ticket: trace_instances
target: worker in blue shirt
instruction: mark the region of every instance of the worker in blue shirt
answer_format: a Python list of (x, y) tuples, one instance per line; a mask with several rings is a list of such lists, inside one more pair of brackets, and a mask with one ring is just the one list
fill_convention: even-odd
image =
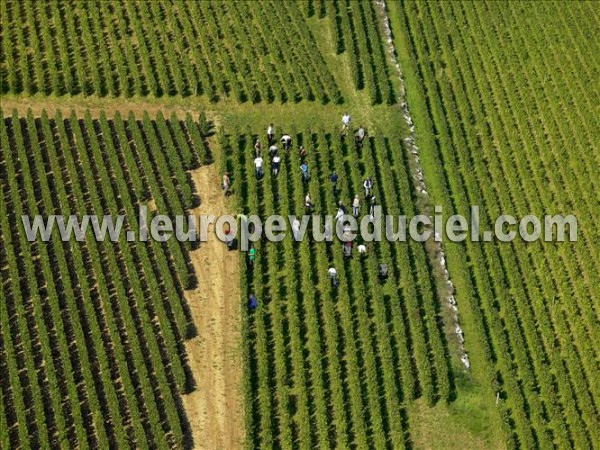
[(307, 182), (309, 177), (308, 172), (308, 165), (305, 163), (307, 162), (303, 162), (300, 167), (302, 178), (303, 182)]
[(257, 308), (258, 304), (256, 297), (254, 294), (250, 294), (248, 302), (248, 308), (252, 311), (253, 311)]

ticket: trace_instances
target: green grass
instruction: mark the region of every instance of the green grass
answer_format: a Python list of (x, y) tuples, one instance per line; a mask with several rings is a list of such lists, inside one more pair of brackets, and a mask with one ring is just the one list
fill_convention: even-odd
[(425, 405), (423, 401), (418, 400), (407, 407), (407, 412), (412, 444), (415, 450), (422, 449), (456, 450), (473, 449), (499, 449), (506, 448), (500, 436), (499, 430), (494, 426), (496, 421), (494, 414), (490, 415), (486, 414), (490, 409), (488, 403), (494, 404), (495, 398), (484, 399), (481, 390), (472, 390), (460, 389), (458, 398), (450, 404), (439, 404), (432, 407)]

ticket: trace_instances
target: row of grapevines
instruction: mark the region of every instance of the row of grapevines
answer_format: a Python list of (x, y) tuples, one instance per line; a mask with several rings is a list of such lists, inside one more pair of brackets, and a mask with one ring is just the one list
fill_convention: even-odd
[[(482, 205), (485, 226), (489, 227), (502, 211), (516, 211), (521, 214), (550, 212), (557, 205), (577, 211), (593, 210), (595, 206), (586, 192), (581, 203), (569, 189), (559, 188), (588, 170), (586, 163), (566, 156), (556, 145), (563, 145), (570, 130), (565, 125), (564, 114), (559, 114), (544, 92), (534, 88), (533, 80), (540, 80), (537, 67), (545, 67), (544, 51), (540, 61), (518, 75), (504, 70), (513, 63), (506, 60), (505, 49), (496, 45), (503, 31), (491, 26), (482, 28), (481, 36), (475, 38), (464, 30), (465, 26), (475, 27), (494, 14), (503, 16), (488, 6), (484, 12), (455, 5), (436, 5), (405, 15), (410, 22), (415, 14), (424, 19), (407, 31), (418, 54), (432, 55), (434, 70), (438, 62), (461, 69), (455, 78), (435, 76), (426, 65), (414, 66), (419, 70), (430, 100), (430, 113), (440, 136), (442, 160), (448, 169), (445, 176), (457, 200), (466, 194), (464, 203), (455, 203), (461, 210), (470, 203)], [(575, 275), (582, 271), (592, 273), (595, 257), (584, 256), (592, 244), (583, 231), (584, 245), (574, 244), (567, 255), (554, 244), (534, 243), (527, 249), (518, 243), (486, 245), (482, 254), (473, 245), (468, 251), (496, 278), (485, 281), (486, 274), (473, 265), (472, 270), (480, 281), (479, 296), (484, 303), (491, 302), (490, 296), (503, 299), (492, 303), (484, 311), (495, 350), (496, 358), (513, 410), (516, 439), (550, 448), (553, 440), (559, 440), (566, 446), (575, 445), (584, 447), (597, 440), (597, 390), (591, 380), (597, 378), (596, 350), (588, 342), (595, 339), (594, 310), (583, 287), (586, 282)], [(541, 31), (532, 29), (526, 37), (513, 29), (509, 47), (514, 43), (514, 54), (526, 53), (540, 57), (530, 38)], [(512, 369), (506, 363), (512, 360), (519, 366), (519, 388), (508, 379)], [(483, 123), (481, 117), (487, 117), (485, 127), (476, 130), (468, 124)], [(448, 21), (459, 24), (448, 39)], [(559, 312), (552, 297), (566, 303)], [(566, 356), (557, 356), (556, 347), (563, 349)], [(514, 154), (504, 150), (516, 145)], [(519, 406), (520, 395), (528, 402)], [(563, 160), (564, 164), (556, 165), (556, 158)], [(593, 282), (587, 289), (597, 289)], [(559, 267), (551, 262), (561, 260)], [(503, 317), (496, 316), (499, 307)], [(583, 313), (584, 323), (577, 319)]]
[[(582, 337), (574, 342), (572, 339), (565, 340), (560, 344), (571, 348), (568, 352), (571, 357), (567, 359), (569, 368), (573, 373), (572, 383), (578, 394), (578, 402), (583, 402), (584, 410), (588, 417), (583, 420), (593, 420), (593, 415), (594, 406), (587, 406), (590, 400), (585, 400), (588, 397), (585, 377), (580, 373), (580, 363), (586, 368), (591, 378), (595, 377), (594, 372), (598, 370), (597, 365), (590, 366), (590, 361), (594, 360), (593, 354), (594, 350), (589, 347), (589, 339), (586, 335), (585, 326), (583, 328), (580, 320), (572, 321), (570, 330), (564, 328), (565, 324), (560, 315), (555, 315), (552, 308), (547, 308), (547, 314), (538, 313), (537, 318), (544, 317), (548, 314), (552, 315), (554, 320), (558, 320), (554, 325), (556, 328), (553, 333), (548, 332), (548, 336), (556, 335), (561, 336), (565, 336), (565, 332)], [(547, 289), (548, 295), (553, 292), (557, 292), (566, 291), (567, 296), (571, 290), (557, 284), (564, 278), (560, 276), (562, 271), (557, 271), (546, 265), (546, 258), (540, 259), (533, 258), (526, 263), (538, 266), (546, 266), (537, 271), (537, 275), (540, 280), (540, 286)], [(527, 195), (523, 195), (521, 191), (512, 201), (517, 204), (523, 200), (529, 204), (529, 210), (535, 209), (535, 203), (545, 205), (547, 209), (557, 202), (547, 202), (544, 200), (545, 194), (544, 189), (539, 189), (540, 195), (532, 199)], [(574, 283), (577, 277), (574, 273), (578, 273), (582, 270), (581, 266), (577, 267), (577, 263), (574, 268), (572, 264), (577, 262), (577, 258), (565, 258), (564, 263), (564, 267)], [(567, 302), (566, 306), (569, 316), (573, 318), (581, 316), (581, 311), (577, 307), (581, 302), (575, 299), (564, 298)], [(544, 245), (538, 243), (542, 251), (548, 255), (557, 254), (551, 258), (562, 258), (556, 251), (556, 247), (550, 244)], [(505, 162), (506, 158), (502, 158), (502, 162), (509, 166), (515, 165), (520, 168), (526, 160), (510, 161)], [(546, 164), (546, 159), (544, 153), (538, 154), (531, 156), (530, 163), (531, 165), (537, 156)], [(555, 281), (549, 280), (546, 276), (549, 270), (556, 273)], [(576, 357), (578, 352), (584, 352), (591, 356), (592, 359)], [(531, 177), (523, 175), (523, 181), (520, 183), (525, 185), (530, 184)], [(582, 291), (577, 293), (579, 298), (585, 298), (586, 293)], [(590, 333), (595, 333), (595, 328), (592, 324), (589, 329)], [(514, 85), (517, 88), (522, 80), (515, 80)], [(526, 140), (531, 134), (524, 132), (523, 136)], [(533, 192), (530, 187), (524, 193)], [(592, 429), (595, 428), (593, 421), (590, 425)], [(508, 98), (512, 101), (510, 94), (506, 94)], [(556, 199), (562, 197), (557, 194)], [(504, 84), (498, 83), (499, 87)], [(593, 384), (590, 385), (594, 391)], [(518, 90), (514, 93), (518, 95)], [(588, 313), (585, 317), (590, 317)], [(505, 123), (504, 127), (508, 128)], [(525, 281), (529, 281), (528, 277)]]
[[(189, 438), (189, 428), (178, 396), (194, 386), (186, 361), (183, 341), (189, 334), (189, 316), (182, 293), (188, 270), (177, 271), (177, 258), (187, 258), (187, 249), (178, 245), (171, 247), (155, 242), (128, 242), (123, 234), (117, 242), (99, 242), (88, 232), (82, 242), (62, 242), (58, 233), (53, 233), (49, 242), (28, 242), (20, 222), (21, 215), (77, 214), (125, 214), (127, 226), (136, 230), (139, 201), (152, 198), (164, 213), (177, 213), (192, 206), (190, 181), (180, 175), (199, 162), (206, 149), (200, 125), (191, 119), (167, 121), (160, 115), (151, 122), (147, 115), (143, 121), (101, 118), (93, 120), (88, 112), (81, 119), (76, 116), (49, 118), (45, 112), (37, 119), (30, 111), (25, 119), (16, 114), (0, 123), (2, 140), (0, 166), (2, 173), (2, 249), (0, 253), (2, 276), (2, 368), (8, 380), (0, 387), (3, 401), (2, 438), (9, 446), (40, 447), (104, 447), (137, 448), (150, 446), (180, 448)], [(167, 198), (164, 185), (179, 195)]]
[[(511, 359), (501, 324), (488, 316), (489, 309), (483, 306), (493, 298), (489, 280), (485, 274), (485, 267), (479, 246), (473, 246), (468, 253), (459, 245), (446, 244), (446, 252), (456, 285), (457, 301), (463, 305), (463, 317), (470, 319), (471, 327), (478, 336), (482, 336), (481, 348), (468, 346), (469, 350), (478, 354), (483, 362), (491, 363), (496, 360), (503, 373), (508, 373), (499, 393), (510, 392), (510, 402), (516, 421), (516, 426), (522, 439), (526, 437), (531, 439), (527, 421), (524, 416), (523, 394), (516, 381), (515, 372), (510, 366)], [(407, 38), (406, 49), (409, 55), (404, 64), (412, 70), (407, 72), (407, 76), (414, 74), (413, 84), (418, 93), (415, 97), (421, 103), (427, 96), (436, 108), (430, 108), (430, 115), (415, 114), (415, 120), (422, 128), (421, 140), (434, 152), (435, 164), (422, 154), (422, 162), (426, 173), (430, 173), (429, 180), (446, 180), (455, 168), (439, 152), (439, 148), (451, 148), (444, 127), (437, 143), (434, 139), (429, 139), (427, 131), (444, 125), (438, 113), (442, 110), (435, 86), (431, 82), (430, 73), (427, 66), (418, 64), (419, 50), (418, 33), (412, 30), (406, 16), (402, 14), (400, 18), (401, 31)], [(461, 184), (453, 185), (446, 181), (442, 183), (430, 183), (430, 187), (447, 214), (453, 214), (462, 210), (468, 203), (464, 196)], [(513, 442), (517, 437), (510, 432), (508, 418), (510, 411), (503, 401), (499, 404), (501, 415), (504, 419), (507, 442)], [(492, 366), (488, 366), (489, 380), (497, 380), (497, 373)], [(462, 272), (470, 263), (474, 269), (472, 275)], [(450, 189), (456, 193), (450, 197)]]
[[(13, 145), (21, 156), (19, 159), (21, 163), (20, 170), (27, 194), (23, 200), (13, 197), (13, 207), (16, 213), (26, 213), (30, 214), (43, 213), (46, 211), (52, 211), (48, 197), (50, 192), (48, 189), (42, 191), (43, 187), (38, 186), (45, 178), (38, 179), (35, 174), (33, 164), (28, 162), (28, 158), (24, 149), (25, 147), (23, 129), (22, 124), (15, 114), (11, 125), (13, 125), (12, 130)], [(36, 282), (32, 281), (32, 299), (39, 307), (49, 300), (59, 306), (62, 302), (57, 296), (57, 292), (52, 271), (49, 267), (50, 261), (46, 245), (39, 245), (39, 248), (33, 247), (29, 244), (24, 244), (24, 236), (22, 231), (19, 236), (22, 243), (22, 248), (25, 255), (25, 262), (31, 259), (26, 255), (31, 251), (39, 252), (39, 273), (42, 273), (47, 281), (47, 293), (41, 298), (38, 297), (39, 293)], [(103, 422), (100, 422), (101, 425), (94, 431), (93, 427), (88, 431), (90, 440), (98, 439), (98, 442), (102, 442), (107, 443), (107, 430)], [(47, 426), (46, 421), (51, 421), (55, 415), (49, 415), (46, 419), (42, 416), (28, 424), (34, 431), (38, 426), (47, 431), (43, 433), (53, 432), (52, 426)], [(79, 319), (68, 324), (74, 328), (76, 339), (80, 346), (79, 351), (82, 356), (87, 355), (87, 348), (80, 345), (85, 345), (85, 338), (83, 333), (78, 333), (77, 325), (79, 324)], [(95, 390), (90, 390), (89, 399), (94, 410), (101, 414), (100, 401)], [(85, 377), (90, 386), (94, 386), (94, 376), (88, 365), (82, 368)], [(46, 434), (42, 434), (37, 437), (35, 432), (31, 434), (35, 440), (40, 438), (39, 445), (44, 445), (44, 442), (51, 442), (50, 437)], [(32, 317), (41, 327), (37, 329), (43, 330), (43, 326), (44, 314), (40, 312)], [(97, 354), (99, 366), (104, 368), (108, 360), (105, 354)], [(41, 399), (48, 398), (42, 396), (35, 388), (39, 389), (39, 385), (37, 381), (29, 386), (33, 390), (33, 394)], [(110, 397), (104, 400), (110, 403), (114, 412), (115, 401), (114, 390), (106, 394)], [(18, 173), (12, 166), (13, 156), (6, 158), (10, 173)], [(58, 330), (58, 337), (73, 338), (70, 334), (62, 330), (62, 326)], [(10, 187), (9, 192), (13, 192), (15, 196), (18, 195), (19, 189), (16, 185)], [(42, 195), (44, 195), (43, 209), (39, 209), (36, 197), (40, 200)], [(27, 278), (21, 278), (25, 281), (30, 275), (35, 281), (39, 278), (31, 271), (26, 273)], [(44, 333), (38, 337), (28, 336), (32, 343), (38, 339), (44, 340)], [(21, 277), (17, 274), (12, 278), (14, 282), (18, 282)], [(99, 333), (94, 333), (91, 337), (100, 339)], [(38, 150), (36, 160), (39, 161), (40, 154)], [(57, 325), (62, 325), (62, 319), (58, 320)], [(62, 356), (65, 358), (70, 354), (68, 352)], [(98, 350), (103, 349), (102, 345), (98, 345)], [(110, 422), (106, 421), (106, 427), (110, 426)], [(25, 320), (28, 314), (22, 314)], [(29, 401), (36, 402), (35, 397)], [(52, 370), (51, 362), (48, 371)], [(63, 430), (58, 430), (59, 436)], [(106, 370), (106, 377), (110, 372)], [(119, 438), (122, 438), (123, 434), (119, 434)], [(13, 219), (16, 225), (16, 216)], [(60, 357), (55, 360), (60, 362)], [(60, 312), (59, 315), (54, 317), (60, 318)], [(29, 130), (25, 128), (26, 134)], [(32, 362), (36, 361), (32, 357)], [(32, 153), (31, 157), (36, 156)], [(18, 303), (14, 306), (19, 307)], [(76, 309), (71, 312), (75, 313)]]
[(322, 1), (323, 6), (319, 18), (329, 17), (329, 25), (334, 36), (336, 51), (339, 54), (346, 52), (348, 56), (351, 73), (355, 87), (360, 90), (366, 89), (373, 104), (396, 104), (396, 98), (392, 80), (392, 73), (384, 47), (383, 37), (380, 29), (381, 22), (373, 2), (361, 2), (349, 0)]
[[(2, 5), (2, 22), (0, 69), (2, 73), (2, 92), (56, 94), (75, 94), (107, 96), (142, 96), (205, 95), (214, 102), (221, 96), (233, 96), (241, 102), (314, 100), (339, 103), (343, 101), (337, 84), (304, 20), (294, 4), (261, 2), (240, 2), (232, 4), (216, 1), (193, 3), (171, 0), (164, 2), (136, 3), (95, 1), (72, 5), (60, 1), (50, 4), (9, 2)], [(262, 52), (250, 44), (250, 39), (260, 39), (266, 43)], [(275, 78), (284, 79), (283, 86), (276, 82)], [(252, 26), (247, 18), (255, 16)]]
[[(430, 404), (451, 398), (451, 386), (437, 303), (422, 246), (386, 242), (369, 244), (371, 257), (345, 260), (337, 242), (320, 244), (309, 239), (296, 243), (289, 234), (280, 244), (261, 241), (254, 243), (258, 256), (254, 269), (246, 269), (243, 259), (242, 292), (244, 296), (254, 293), (259, 300), (259, 310), (244, 314), (244, 360), (248, 373), (245, 385), (249, 441), (252, 445), (287, 446), (297, 441), (312, 446), (367, 446), (374, 441), (378, 447), (402, 448), (408, 439), (404, 415), (397, 412), (404, 402), (423, 395)], [(305, 185), (300, 176), (300, 156), (294, 151), (284, 154), (280, 172), (276, 177), (268, 169), (260, 181), (254, 176), (252, 145), (256, 135), (234, 129), (231, 135), (222, 134), (220, 138), (223, 151), (222, 170), (231, 170), (233, 187), (241, 212), (266, 217), (272, 214), (303, 214), (305, 195), (309, 192), (318, 214), (335, 214), (337, 199), (349, 200), (362, 191), (362, 179), (372, 174), (378, 181), (377, 195), (385, 210), (408, 214), (415, 210), (409, 188), (410, 180), (398, 137), (368, 141), (357, 154), (354, 146), (334, 134), (291, 129), (294, 142), (309, 149), (306, 159), (311, 171), (310, 181)], [(378, 262), (386, 262), (391, 270), (389, 282), (382, 286), (377, 277)], [(337, 267), (340, 283), (338, 289), (332, 289), (326, 272), (330, 265)], [(328, 178), (332, 169), (340, 175), (338, 197), (333, 194)], [(403, 193), (398, 204), (398, 191)], [(365, 204), (360, 211), (368, 212)]]
[[(466, 191), (468, 201), (472, 204), (482, 204), (482, 194), (471, 186), (471, 181), (475, 176), (473, 164), (467, 165), (467, 158), (462, 156), (468, 147), (463, 138), (456, 105), (450, 103), (452, 98), (447, 90), (451, 87), (446, 83), (438, 83), (437, 87), (441, 96), (441, 107), (448, 111), (447, 115), (448, 125), (454, 130), (456, 143), (455, 144), (457, 155), (448, 155), (448, 158), (453, 158), (454, 166), (458, 168), (457, 174), (461, 174)], [(536, 376), (532, 369), (528, 353), (523, 345), (540, 346), (536, 336), (527, 331), (525, 325), (523, 330), (519, 322), (525, 320), (524, 306), (517, 304), (508, 308), (505, 319), (510, 319), (512, 333), (507, 336), (513, 348), (523, 376), (528, 385), (535, 382)], [(506, 291), (503, 282), (503, 277), (507, 277), (506, 284), (511, 280), (513, 284), (519, 282), (506, 272), (515, 266), (515, 262), (505, 263), (503, 268), (497, 254), (497, 250), (489, 246), (484, 248), (484, 258), (488, 258), (488, 271), (497, 274), (498, 281), (491, 285), (492, 290), (496, 292), (496, 296), (500, 297), (508, 301), (512, 301), (510, 294)], [(543, 407), (536, 397), (532, 402), (530, 419), (535, 426), (539, 426)], [(513, 289), (519, 289), (519, 295), (523, 295), (522, 288), (515, 285)], [(539, 435), (538, 439), (547, 439), (544, 435)], [(460, 170), (461, 164), (469, 170)], [(482, 207), (487, 208), (491, 207), (484, 203)], [(483, 226), (488, 226), (488, 221), (486, 220)], [(434, 44), (428, 44), (430, 50)], [(502, 253), (503, 248), (497, 249)], [(504, 258), (510, 258), (509, 254)], [(527, 395), (527, 389), (523, 393)]]
[[(579, 301), (578, 298), (585, 299), (586, 291), (581, 288), (578, 282), (578, 273), (587, 270), (583, 255), (578, 255), (580, 249), (575, 249), (575, 257), (566, 258), (558, 252), (555, 245), (539, 243), (540, 247), (547, 254), (552, 255), (552, 259), (557, 258), (563, 258), (564, 268), (572, 288), (567, 290), (562, 272), (555, 269), (556, 275), (554, 281), (545, 280), (540, 286), (549, 288), (548, 292), (557, 291), (565, 293), (566, 306), (570, 318), (579, 318), (571, 322), (572, 332), (580, 334), (581, 338), (577, 340), (580, 351), (584, 351), (591, 356), (595, 351), (589, 347), (589, 339), (585, 336), (585, 323), (589, 324), (587, 331), (592, 334), (592, 340), (596, 339), (595, 335), (597, 331), (593, 324), (593, 312), (589, 303)], [(521, 183), (527, 186), (526, 192), (533, 192), (536, 188), (539, 192), (535, 199), (529, 199), (527, 195), (515, 198), (512, 202), (517, 203), (524, 200), (528, 203), (529, 210), (534, 209), (536, 203), (549, 208), (558, 204), (565, 208), (569, 207), (564, 203), (561, 195), (556, 190), (552, 202), (549, 197), (550, 193), (543, 189), (540, 182), (540, 174), (534, 177), (528, 175), (537, 172), (535, 161), (537, 157), (545, 166), (549, 163), (544, 153), (530, 153), (529, 150), (539, 143), (537, 132), (529, 133), (523, 130), (521, 139), (527, 144), (523, 147), (527, 150), (527, 159), (506, 162), (507, 165), (515, 164), (523, 178)], [(545, 267), (537, 272), (543, 279), (551, 267)], [(516, 97), (520, 97), (519, 92), (520, 80), (515, 80), (514, 84)], [(581, 359), (586, 369), (595, 357)], [(527, 172), (521, 170), (524, 162), (528, 162), (531, 169)], [(546, 258), (533, 261), (546, 266)], [(508, 128), (504, 123), (504, 128), (499, 127), (494, 130), (499, 133)], [(509, 129), (506, 133), (513, 138), (517, 137)], [(574, 289), (575, 298), (570, 298), (570, 289)], [(593, 370), (590, 366), (590, 373), (598, 369), (595, 364)], [(579, 319), (582, 314), (585, 320), (584, 324)], [(506, 95), (513, 103), (516, 99)], [(501, 113), (501, 120), (506, 120), (505, 116)], [(584, 240), (586, 232), (582, 230)], [(570, 340), (564, 344), (570, 345)], [(498, 83), (501, 87), (503, 83)]]
[[(565, 332), (579, 336), (579, 339), (561, 339), (561, 345), (567, 347), (569, 356), (567, 366), (571, 375), (571, 383), (577, 395), (577, 403), (582, 406), (583, 418), (593, 432), (597, 427), (597, 419), (595, 413), (597, 406), (589, 396), (588, 389), (597, 392), (593, 384), (586, 380), (586, 376), (581, 372), (581, 364), (588, 372), (587, 380), (591, 380), (597, 377), (598, 369), (598, 364), (590, 364), (594, 359), (595, 350), (589, 347), (589, 339), (597, 340), (597, 328), (590, 321), (588, 331), (592, 336), (588, 337), (585, 329), (582, 325), (580, 317), (585, 309), (587, 313), (582, 317), (591, 319), (589, 302), (585, 300), (589, 292), (585, 290), (579, 290), (576, 281), (581, 271), (594, 271), (588, 264), (590, 259), (579, 255), (580, 248), (579, 244), (571, 258), (564, 258), (564, 267), (575, 288), (575, 298), (569, 298), (571, 289), (549, 282), (546, 276), (549, 271), (556, 273), (557, 282), (561, 280), (561, 271), (545, 264), (537, 272), (542, 287), (548, 287), (547, 292), (565, 292), (566, 309), (568, 319), (571, 323), (570, 328), (564, 328), (565, 324), (560, 315), (555, 315), (552, 308), (548, 308), (549, 313), (557, 320), (555, 334), (559, 336), (565, 336)], [(544, 202), (540, 196), (532, 198), (528, 195), (523, 196), (530, 205), (542, 204), (549, 210), (571, 192), (567, 191), (556, 195), (554, 202)], [(556, 245), (551, 244), (539, 243), (540, 249), (539, 255), (544, 254), (552, 259), (561, 258)], [(582, 230), (580, 239), (585, 245), (582, 250), (592, 244), (587, 240), (586, 231)], [(536, 154), (543, 163), (548, 164), (544, 152)], [(550, 146), (551, 151), (560, 146), (560, 141), (557, 136), (557, 142)], [(568, 167), (563, 167), (562, 175), (569, 177)], [(552, 125), (553, 117), (547, 117), (547, 123)], [(547, 101), (542, 98), (537, 98), (539, 102)], [(551, 107), (546, 110), (552, 112), (555, 108)], [(515, 85), (519, 85), (521, 80), (516, 80)], [(589, 355), (591, 359), (583, 356), (582, 353)], [(590, 284), (589, 289), (594, 289), (594, 285)], [(508, 95), (512, 102), (515, 99)], [(528, 182), (530, 178), (526, 178), (524, 182)], [(540, 260), (532, 260), (533, 264)], [(554, 117), (555, 125), (558, 118)], [(519, 161), (512, 163), (518, 165)], [(536, 76), (534, 71), (531, 76)], [(530, 136), (526, 132), (525, 137)], [(597, 440), (596, 436), (591, 440)], [(532, 161), (536, 158), (532, 156)], [(593, 208), (590, 204), (589, 209)]]

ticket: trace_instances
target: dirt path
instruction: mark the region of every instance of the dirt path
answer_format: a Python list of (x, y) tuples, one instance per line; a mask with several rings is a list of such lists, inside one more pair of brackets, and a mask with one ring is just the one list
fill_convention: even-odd
[[(199, 335), (186, 343), (190, 366), (197, 384), (197, 389), (193, 392), (183, 396), (183, 401), (193, 432), (194, 443), (196, 449), (225, 450), (242, 448), (244, 433), (242, 393), (242, 362), (240, 354), (241, 336), (238, 259), (236, 252), (228, 253), (225, 245), (216, 239), (213, 233), (209, 233), (209, 242), (202, 243), (199, 249), (190, 253), (199, 281), (199, 288), (186, 294)], [(218, 186), (219, 178), (214, 165), (202, 167), (192, 172), (192, 176), (202, 203), (191, 214), (221, 214), (228, 213), (224, 197)]]

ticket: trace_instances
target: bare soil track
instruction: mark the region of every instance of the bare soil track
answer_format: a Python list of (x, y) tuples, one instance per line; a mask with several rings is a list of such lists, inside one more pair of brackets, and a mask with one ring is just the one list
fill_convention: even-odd
[[(209, 241), (200, 244), (200, 248), (192, 252), (191, 256), (199, 281), (199, 288), (187, 292), (187, 298), (199, 336), (186, 342), (189, 364), (197, 384), (196, 390), (183, 396), (183, 402), (192, 429), (195, 448), (213, 450), (242, 448), (244, 432), (242, 390), (242, 362), (240, 354), (241, 330), (238, 259), (236, 252), (229, 252), (224, 244), (218, 240), (209, 227)], [(213, 164), (192, 171), (192, 179), (201, 198), (201, 205), (190, 213), (196, 216), (203, 214), (227, 214), (225, 198), (219, 188), (219, 177)]]

